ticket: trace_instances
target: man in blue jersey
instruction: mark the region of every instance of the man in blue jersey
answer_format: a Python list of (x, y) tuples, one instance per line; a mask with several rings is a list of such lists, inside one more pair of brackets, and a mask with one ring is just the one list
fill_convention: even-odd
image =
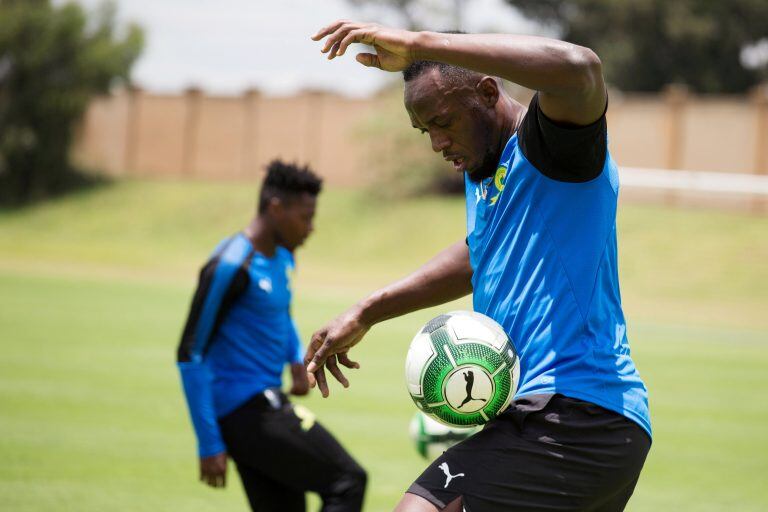
[(252, 509), (256, 511), (304, 511), (306, 491), (317, 492), (322, 499), (324, 512), (352, 512), (361, 510), (366, 481), (366, 473), (330, 434), (302, 406), (293, 406), (281, 390), (282, 373), (286, 364), (290, 364), (292, 380), (291, 395), (305, 395), (309, 389), (300, 340), (290, 314), (290, 275), (294, 267), (293, 253), (312, 232), (317, 197), (321, 189), (321, 180), (308, 169), (275, 161), (269, 165), (261, 189), (257, 214), (243, 231), (222, 241), (203, 268), (178, 349), (178, 364), (190, 413), (197, 438), (201, 480), (212, 487), (224, 487), (228, 455), (235, 462)]
[[(326, 369), (347, 386), (339, 366), (355, 367), (346, 354), (377, 322), (473, 293), (474, 309), (500, 322), (517, 347), (522, 365), (518, 392), (510, 408), (469, 439), (444, 452), (408, 489), (397, 511), (465, 510), (469, 512), (556, 510), (622, 511), (633, 491), (651, 444), (647, 392), (631, 359), (619, 292), (615, 224), (618, 188), (618, 170), (608, 152), (606, 120), (607, 96), (599, 58), (589, 49), (546, 38), (497, 34), (451, 34), (400, 30), (340, 20), (319, 31), (312, 39), (323, 40), (330, 59), (343, 54), (351, 43), (371, 44), (375, 52), (356, 55), (359, 63), (389, 71), (402, 71), (405, 82), (405, 105), (414, 128), (429, 135), (431, 146), (465, 176), (467, 236), (407, 277), (371, 294), (314, 334), (305, 359), (311, 379), (327, 397)], [(510, 97), (500, 85), (503, 78), (537, 91), (527, 108)]]

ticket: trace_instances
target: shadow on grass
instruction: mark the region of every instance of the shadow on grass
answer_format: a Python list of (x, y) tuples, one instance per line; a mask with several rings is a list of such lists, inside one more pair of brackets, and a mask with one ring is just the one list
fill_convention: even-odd
[(11, 212), (35, 206), (47, 201), (81, 193), (95, 191), (106, 187), (114, 183), (114, 178), (92, 169), (82, 169), (73, 167), (51, 176), (47, 176), (45, 182), (37, 182), (32, 178), (21, 173), (10, 173), (4, 176), (0, 173), (0, 212)]

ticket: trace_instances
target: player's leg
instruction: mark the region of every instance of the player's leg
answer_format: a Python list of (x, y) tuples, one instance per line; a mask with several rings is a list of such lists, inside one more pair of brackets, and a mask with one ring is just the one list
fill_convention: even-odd
[(367, 477), (363, 469), (322, 425), (315, 421), (310, 412), (301, 406), (298, 406), (291, 412), (302, 421), (303, 427), (295, 436), (293, 448), (302, 454), (303, 464), (297, 470), (309, 489), (319, 494), (323, 502), (322, 512), (356, 512), (362, 509)]
[(428, 500), (414, 494), (406, 493), (398, 504), (394, 511), (395, 512), (462, 512), (462, 505), (461, 498), (457, 498), (442, 509), (439, 509)]
[(276, 511), (287, 512), (306, 512), (305, 493), (286, 486), (263, 475), (258, 471), (244, 464), (236, 464), (241, 480), (252, 511), (257, 512), (272, 512)]
[(594, 509), (594, 512), (622, 512), (633, 493), (638, 479), (637, 478), (626, 486), (613, 496), (609, 498), (606, 502)]
[(366, 481), (366, 473), (324, 428), (315, 421), (311, 414), (300, 406), (295, 409), (283, 396), (278, 408), (274, 408), (267, 402), (256, 397), (252, 401), (219, 421), (225, 442), (231, 455), (242, 464), (254, 469), (290, 489), (317, 492), (323, 500), (323, 512), (360, 511), (362, 504)]

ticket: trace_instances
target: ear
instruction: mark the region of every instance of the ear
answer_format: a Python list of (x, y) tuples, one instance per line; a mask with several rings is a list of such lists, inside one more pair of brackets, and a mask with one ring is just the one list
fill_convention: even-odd
[(489, 108), (493, 108), (498, 101), (500, 93), (499, 84), (496, 78), (489, 76), (484, 76), (478, 83), (476, 87), (476, 92), (484, 105)]
[(273, 196), (269, 200), (267, 206), (267, 212), (272, 216), (278, 216), (283, 213), (284, 205), (282, 200), (278, 197)]

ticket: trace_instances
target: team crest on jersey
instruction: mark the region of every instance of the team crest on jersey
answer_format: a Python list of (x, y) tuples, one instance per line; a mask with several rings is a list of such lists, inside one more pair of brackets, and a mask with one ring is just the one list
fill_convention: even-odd
[(495, 205), (504, 189), (506, 180), (507, 172), (507, 168), (503, 166), (499, 166), (496, 171), (493, 182), (497, 192), (491, 199), (490, 202), (491, 205)]

